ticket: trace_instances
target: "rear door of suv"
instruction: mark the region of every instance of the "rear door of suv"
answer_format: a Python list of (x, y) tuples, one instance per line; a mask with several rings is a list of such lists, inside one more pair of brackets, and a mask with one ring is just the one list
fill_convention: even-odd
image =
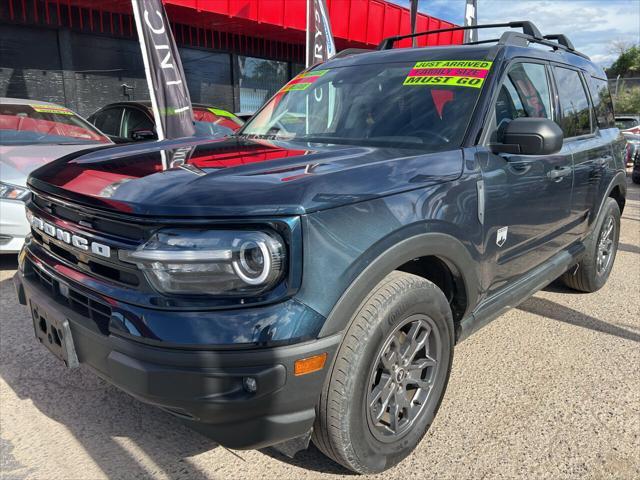
[(588, 90), (588, 78), (581, 70), (562, 64), (553, 64), (552, 71), (557, 92), (558, 119), (564, 133), (564, 145), (569, 147), (573, 158), (574, 182), (571, 205), (571, 234), (577, 240), (588, 230), (590, 214), (597, 207), (601, 192), (606, 166), (613, 161), (611, 141), (610, 136), (598, 128), (597, 121), (593, 113), (592, 103)]

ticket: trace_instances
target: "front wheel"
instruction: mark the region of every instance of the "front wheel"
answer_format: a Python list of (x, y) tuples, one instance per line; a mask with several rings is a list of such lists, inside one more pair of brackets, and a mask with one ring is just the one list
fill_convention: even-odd
[(427, 431), (439, 407), (448, 381), (453, 355), (454, 334), (451, 310), (443, 293), (432, 283), (420, 277), (402, 272), (393, 272), (380, 283), (355, 314), (347, 331), (321, 395), (312, 440), (323, 453), (344, 466), (358, 473), (376, 473), (391, 467), (401, 461), (415, 448)]
[(564, 274), (561, 278), (567, 286), (576, 290), (586, 292), (595, 292), (604, 286), (611, 272), (617, 251), (620, 231), (620, 210), (616, 201), (612, 198), (607, 198), (591, 236), (585, 243), (586, 253), (575, 271), (570, 271)]

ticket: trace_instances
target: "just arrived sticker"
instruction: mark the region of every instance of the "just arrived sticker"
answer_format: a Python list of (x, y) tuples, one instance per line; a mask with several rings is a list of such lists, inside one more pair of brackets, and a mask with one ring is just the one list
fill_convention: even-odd
[(439, 61), (420, 61), (415, 64), (404, 81), (402, 85), (445, 85), (476, 88), (481, 88), (493, 62), (481, 60), (441, 60)]

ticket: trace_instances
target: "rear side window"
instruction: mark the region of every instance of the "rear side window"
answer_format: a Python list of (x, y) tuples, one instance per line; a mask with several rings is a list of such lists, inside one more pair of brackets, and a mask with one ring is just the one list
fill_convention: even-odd
[(94, 122), (95, 126), (107, 135), (120, 136), (120, 132), (122, 112), (122, 108), (109, 108), (97, 113), (94, 118)]
[(612, 101), (607, 80), (591, 77), (591, 81), (589, 87), (598, 125), (601, 129), (612, 128), (615, 126), (615, 121)]
[(142, 111), (136, 108), (125, 108), (124, 125), (125, 138), (133, 138), (133, 132), (142, 130), (149, 131), (154, 131), (154, 125), (150, 118)]
[(579, 74), (577, 71), (560, 67), (554, 67), (554, 74), (558, 90), (561, 112), (560, 125), (564, 133), (564, 138), (569, 138), (591, 133), (591, 112), (588, 98)]

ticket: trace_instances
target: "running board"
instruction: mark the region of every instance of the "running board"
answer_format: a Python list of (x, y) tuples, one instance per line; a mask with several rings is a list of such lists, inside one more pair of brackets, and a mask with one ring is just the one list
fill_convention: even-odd
[(558, 253), (542, 265), (537, 267), (525, 276), (502, 291), (485, 300), (467, 317), (461, 320), (458, 332), (457, 344), (462, 341), (510, 309), (515, 307), (552, 282), (564, 273), (573, 265), (577, 264), (585, 249), (584, 243), (580, 242)]

